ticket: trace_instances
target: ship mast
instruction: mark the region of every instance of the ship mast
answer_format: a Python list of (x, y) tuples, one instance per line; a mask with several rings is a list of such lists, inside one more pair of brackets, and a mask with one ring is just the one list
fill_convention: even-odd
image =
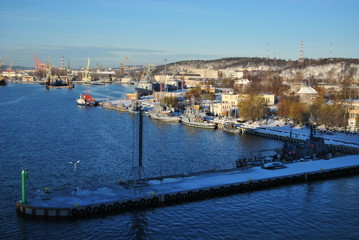
[[(143, 166), (143, 113), (142, 115), (143, 110), (141, 106), (139, 106), (137, 102), (136, 104), (136, 109), (138, 112), (138, 159), (137, 166), (135, 162), (134, 161), (131, 171), (128, 181), (127, 181), (130, 187), (134, 187), (144, 185), (147, 179)], [(135, 134), (133, 134), (134, 136), (135, 138)]]

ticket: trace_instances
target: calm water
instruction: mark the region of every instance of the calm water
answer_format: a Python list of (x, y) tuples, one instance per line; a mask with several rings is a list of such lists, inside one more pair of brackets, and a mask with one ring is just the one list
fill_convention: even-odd
[[(127, 179), (133, 162), (135, 116), (99, 108), (88, 108), (76, 106), (75, 99), (86, 90), (85, 86), (78, 85), (73, 90), (61, 89), (46, 90), (42, 85), (9, 84), (0, 88), (0, 159), (1, 163), (0, 174), (1, 187), (0, 194), (1, 215), (0, 226), (0, 238), (9, 239), (202, 239), (359, 239), (359, 177), (345, 178), (313, 183), (297, 185), (203, 201), (82, 221), (61, 223), (26, 220), (17, 217), (15, 211), (15, 201), (21, 198), (20, 185), (20, 171), (25, 168), (30, 170), (28, 185), (29, 191), (43, 190), (46, 186), (51, 189), (71, 188), (73, 168), (69, 163), (79, 160), (77, 182), (78, 186), (109, 184), (115, 182), (120, 178)], [(195, 172), (207, 170), (232, 168), (237, 157), (249, 151), (271, 148), (281, 146), (280, 142), (252, 136), (232, 135), (219, 130), (207, 130), (154, 121), (144, 117), (144, 167), (148, 176), (166, 175)], [(118, 85), (90, 86), (89, 91), (97, 98), (122, 98), (126, 92), (133, 92), (132, 88)]]

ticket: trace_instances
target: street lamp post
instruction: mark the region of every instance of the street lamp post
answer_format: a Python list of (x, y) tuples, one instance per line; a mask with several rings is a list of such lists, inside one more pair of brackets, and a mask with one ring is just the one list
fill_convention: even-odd
[(74, 162), (69, 162), (70, 164), (74, 166), (74, 178), (73, 182), (75, 194), (75, 196), (77, 191), (76, 182), (76, 175), (77, 165), (80, 161), (79, 159), (77, 162), (73, 163)]
[(76, 173), (76, 166), (80, 161), (79, 159), (76, 163), (70, 162), (68, 162), (74, 166), (74, 170)]

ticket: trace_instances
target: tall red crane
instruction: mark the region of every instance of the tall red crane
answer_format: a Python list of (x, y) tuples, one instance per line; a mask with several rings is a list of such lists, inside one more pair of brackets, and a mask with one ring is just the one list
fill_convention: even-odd
[(35, 55), (33, 55), (34, 61), (34, 65), (36, 70), (45, 70), (47, 67), (47, 65), (43, 62)]

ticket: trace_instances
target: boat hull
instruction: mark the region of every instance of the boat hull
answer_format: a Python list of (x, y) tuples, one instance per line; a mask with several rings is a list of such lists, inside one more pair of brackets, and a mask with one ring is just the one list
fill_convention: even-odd
[(180, 122), (181, 120), (181, 118), (180, 117), (168, 116), (161, 116), (157, 114), (153, 113), (149, 113), (149, 117), (152, 119), (161, 121), (170, 122)]
[(197, 122), (190, 121), (185, 119), (182, 119), (182, 123), (185, 125), (193, 127), (202, 128), (211, 129), (215, 129), (216, 127), (217, 126), (213, 123)]

